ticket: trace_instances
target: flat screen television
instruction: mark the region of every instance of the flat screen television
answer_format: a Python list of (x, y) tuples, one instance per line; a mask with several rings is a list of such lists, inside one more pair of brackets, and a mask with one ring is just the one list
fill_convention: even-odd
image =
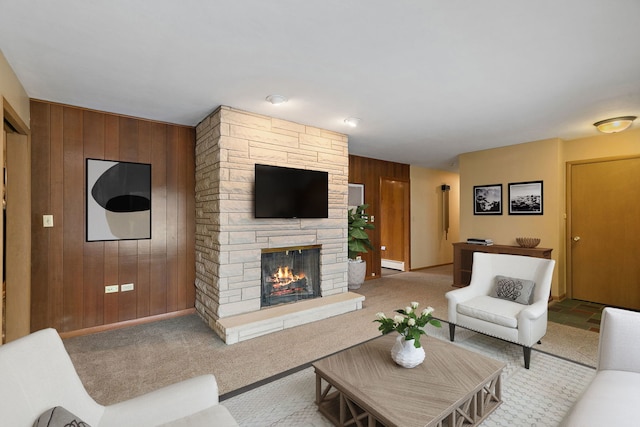
[(257, 164), (255, 164), (255, 218), (328, 218), (328, 173), (323, 171), (307, 170)]

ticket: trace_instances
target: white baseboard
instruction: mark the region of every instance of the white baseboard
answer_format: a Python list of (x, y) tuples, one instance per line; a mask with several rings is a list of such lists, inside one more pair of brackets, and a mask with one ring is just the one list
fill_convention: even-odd
[(382, 268), (387, 268), (396, 270), (405, 271), (405, 267), (404, 265), (405, 263), (401, 261), (390, 260), (386, 259), (381, 259), (381, 264)]

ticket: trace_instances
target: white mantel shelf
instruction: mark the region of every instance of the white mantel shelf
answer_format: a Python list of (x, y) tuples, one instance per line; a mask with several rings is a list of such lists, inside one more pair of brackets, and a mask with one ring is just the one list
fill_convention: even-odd
[(215, 326), (216, 331), (224, 340), (226, 344), (232, 344), (293, 327), (361, 309), (365, 296), (352, 292), (339, 294), (270, 307), (254, 312), (218, 319)]

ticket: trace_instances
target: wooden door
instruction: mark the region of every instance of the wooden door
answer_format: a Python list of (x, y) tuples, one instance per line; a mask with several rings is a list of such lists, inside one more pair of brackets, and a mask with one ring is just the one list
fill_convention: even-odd
[(404, 271), (409, 269), (409, 260), (408, 256), (409, 250), (409, 183), (405, 181), (382, 178), (380, 186), (381, 207), (379, 224), (381, 240), (381, 252), (382, 266), (397, 269)]
[(5, 235), (6, 251), (5, 255), (6, 299), (6, 322), (5, 329), (7, 342), (17, 339), (30, 333), (30, 313), (31, 229), (31, 211), (30, 150), (27, 136), (16, 133), (6, 133), (6, 168), (7, 172), (6, 195), (6, 228)]
[(572, 298), (632, 309), (640, 309), (640, 215), (640, 158), (627, 158), (570, 165), (570, 211), (571, 215), (569, 243), (570, 244), (571, 292)]

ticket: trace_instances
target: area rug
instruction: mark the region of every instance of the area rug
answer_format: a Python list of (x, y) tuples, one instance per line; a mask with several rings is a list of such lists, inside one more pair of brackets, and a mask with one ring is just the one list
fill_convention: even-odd
[[(557, 426), (573, 404), (595, 375), (593, 368), (562, 358), (533, 350), (530, 369), (524, 369), (522, 350), (519, 346), (477, 333), (458, 328), (454, 344), (504, 362), (506, 366), (502, 374), (503, 388), (503, 403), (480, 425), (484, 427)], [(312, 367), (307, 366), (300, 370), (229, 398), (221, 397), (223, 403), (242, 427), (289, 426), (332, 426), (330, 422), (319, 413), (315, 404), (315, 375)], [(447, 339), (445, 334), (448, 329), (444, 324), (442, 329), (430, 328), (425, 347), (428, 354), (428, 339)]]

